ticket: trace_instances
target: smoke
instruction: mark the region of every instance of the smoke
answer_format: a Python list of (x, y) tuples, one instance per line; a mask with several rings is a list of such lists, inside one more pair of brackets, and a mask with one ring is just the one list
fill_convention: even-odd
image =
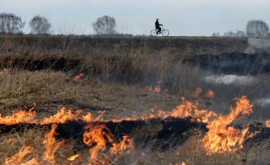
[(249, 38), (248, 41), (249, 46), (256, 48), (270, 48), (270, 39), (261, 39), (253, 38)]
[(229, 84), (240, 85), (248, 85), (253, 83), (256, 82), (256, 78), (255, 78), (251, 76), (245, 76), (229, 75), (210, 75), (205, 78), (205, 81), (209, 83), (222, 84), (231, 85)]

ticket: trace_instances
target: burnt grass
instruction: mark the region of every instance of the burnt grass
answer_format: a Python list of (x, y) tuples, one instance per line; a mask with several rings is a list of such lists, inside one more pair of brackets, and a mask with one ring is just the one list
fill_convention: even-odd
[[(79, 120), (77, 121), (69, 121), (65, 123), (61, 124), (57, 124), (56, 133), (55, 137), (59, 140), (63, 140), (75, 142), (73, 149), (78, 151), (89, 148), (82, 142), (84, 131), (86, 125), (90, 124), (94, 127), (98, 125), (105, 125), (113, 135), (113, 141), (118, 143), (122, 140), (123, 136), (128, 136), (134, 140), (134, 146), (138, 149), (150, 148), (153, 150), (163, 151), (167, 151), (176, 148), (180, 146), (191, 136), (198, 135), (200, 130), (201, 139), (208, 130), (205, 123), (198, 122), (191, 118), (182, 118), (184, 119), (169, 117), (164, 119), (156, 118), (145, 120), (138, 120), (128, 121), (124, 120), (120, 122), (114, 122), (110, 121), (106, 122), (91, 122), (87, 123)], [(256, 130), (260, 132), (251, 138), (246, 139), (243, 145), (248, 148), (255, 142), (257, 144), (261, 144), (261, 142), (270, 138), (270, 128), (261, 127), (254, 124), (250, 124), (249, 127), (249, 133), (255, 133)], [(0, 125), (0, 132), (4, 134), (8, 133), (12, 131), (18, 132), (22, 132), (28, 129), (36, 128), (46, 130), (51, 130), (51, 124), (42, 125), (34, 124), (17, 124), (15, 125)], [(145, 128), (154, 129), (155, 131), (154, 133), (144, 132), (142, 131)], [(143, 132), (141, 134), (133, 133), (137, 131), (141, 131)], [(107, 146), (111, 148), (110, 143), (107, 143)], [(154, 128), (158, 125), (158, 129)]]
[(231, 53), (223, 53), (219, 55), (212, 55), (214, 56), (205, 55), (195, 56), (189, 59), (185, 59), (184, 58), (183, 63), (187, 63), (194, 66), (201, 66), (199, 67), (205, 70), (214, 71), (215, 74), (225, 74), (246, 75), (256, 75), (264, 73), (269, 73), (270, 71), (270, 58), (269, 53), (266, 52), (253, 54), (249, 54), (238, 52), (233, 52)]
[[(132, 37), (120, 36), (116, 37), (80, 36), (0, 36), (0, 65), (1, 69), (7, 68), (13, 70), (23, 71), (25, 70), (33, 72), (38, 71), (58, 71), (66, 73), (73, 76), (83, 72), (87, 78), (96, 78), (105, 83), (134, 85), (132, 84), (156, 85), (159, 80), (163, 80), (162, 89), (168, 89), (169, 94), (179, 94), (178, 84), (182, 84), (182, 88), (190, 88), (186, 84), (192, 83), (190, 78), (187, 82), (181, 82), (179, 79), (183, 77), (192, 77), (190, 71), (197, 67), (203, 70), (219, 74), (254, 75), (270, 72), (270, 60), (269, 53), (265, 52), (256, 53), (252, 55), (243, 52), (248, 46), (247, 38), (218, 38), (196, 37), (170, 37), (166, 38), (146, 37)], [(207, 131), (206, 124), (202, 123), (194, 122), (189, 118), (184, 119), (168, 118), (163, 120), (159, 119), (113, 122), (102, 122), (90, 123), (96, 125), (104, 123), (114, 136), (114, 141), (118, 142), (125, 135), (134, 138), (135, 146), (140, 148), (150, 147), (157, 150), (168, 150), (184, 143), (184, 142), (197, 131), (191, 131), (198, 129), (204, 133)], [(78, 150), (85, 147), (81, 141), (86, 123), (79, 121), (71, 121), (64, 124), (59, 124), (56, 130), (58, 139), (76, 140)], [(50, 129), (50, 125), (21, 124), (9, 126), (5, 125), (0, 125), (0, 132), (4, 134), (14, 130), (18, 132), (37, 127), (40, 128)], [(270, 128), (251, 126), (250, 132), (262, 131), (258, 134), (244, 143), (247, 144), (254, 141), (259, 142), (270, 137)], [(185, 71), (182, 66), (188, 67)], [(154, 132), (147, 132), (150, 130)]]
[[(148, 37), (133, 37), (119, 36), (115, 37), (81, 36), (0, 36), (0, 68), (17, 68), (21, 70), (37, 71), (50, 69), (56, 71), (70, 72), (74, 74), (84, 73), (91, 77), (97, 77), (105, 80), (121, 82), (131, 84), (145, 82), (147, 78), (152, 79), (146, 81), (157, 81), (162, 78), (172, 74), (180, 63), (192, 66), (199, 66), (203, 69), (209, 69), (219, 71), (226, 73), (239, 72), (244, 72), (240, 68), (250, 68), (251, 63), (255, 60), (241, 53), (248, 47), (248, 42), (246, 38), (218, 38), (196, 37), (170, 37), (166, 38)], [(164, 60), (169, 66), (162, 65), (167, 68), (153, 68), (148, 66)], [(236, 64), (239, 60), (231, 65), (231, 62), (236, 60), (236, 56), (246, 57), (241, 58), (243, 65)], [(269, 67), (264, 67), (262, 71), (267, 71)], [(171, 75), (175, 77), (180, 75)]]
[[(31, 71), (51, 69), (56, 71), (73, 72), (74, 74), (83, 73), (87, 74), (91, 76), (99, 77), (105, 74), (112, 75), (109, 79), (124, 81), (128, 83), (136, 82), (137, 83), (143, 81), (142, 72), (144, 72), (143, 68), (140, 70), (132, 65), (136, 56), (146, 56), (150, 53), (155, 54), (158, 52), (165, 52), (173, 65), (180, 62), (192, 66), (199, 66), (201, 69), (211, 71), (218, 74), (231, 74), (242, 75), (251, 74), (256, 75), (262, 73), (269, 73), (270, 69), (270, 61), (269, 52), (260, 51), (254, 54), (247, 54), (243, 52), (248, 46), (248, 42), (246, 38), (218, 38), (196, 37), (170, 37), (166, 38), (146, 37), (135, 37), (119, 36), (115, 37), (63, 36), (0, 36), (0, 40), (1, 68), (18, 68)], [(109, 65), (109, 69), (108, 73), (104, 73), (104, 60)]]
[[(127, 136), (133, 138), (134, 140), (135, 147), (143, 149), (150, 146), (154, 149), (163, 150), (168, 150), (176, 147), (184, 143), (188, 138), (194, 134), (191, 130), (197, 129), (204, 132), (207, 131), (205, 123), (195, 122), (190, 119), (192, 118), (186, 118), (182, 119), (178, 118), (169, 117), (163, 120), (158, 118), (156, 118), (145, 120), (140, 120), (115, 122), (110, 121), (108, 122), (94, 122), (86, 123), (82, 121), (69, 121), (63, 124), (58, 124), (55, 138), (65, 140), (77, 141), (75, 148), (84, 148), (85, 146), (82, 141), (83, 137), (83, 133), (85, 132), (84, 128), (88, 123), (94, 126), (99, 125), (105, 125), (110, 131), (114, 135), (113, 140), (118, 143), (122, 140), (123, 136)], [(27, 129), (35, 128), (46, 129), (50, 129), (51, 125), (25, 124), (18, 124), (14, 125), (0, 125), (0, 132), (4, 134), (12, 131), (21, 132)], [(152, 128), (158, 125), (158, 129), (153, 135), (148, 132), (144, 132), (141, 134), (134, 134), (133, 132), (137, 130), (141, 130), (146, 127), (149, 127), (149, 129), (154, 129)]]

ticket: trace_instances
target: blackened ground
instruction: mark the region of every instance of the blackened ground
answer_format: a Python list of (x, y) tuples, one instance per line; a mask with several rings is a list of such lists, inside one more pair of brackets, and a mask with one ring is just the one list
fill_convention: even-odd
[(252, 55), (239, 52), (235, 52), (231, 53), (225, 53), (218, 55), (204, 55), (196, 56), (186, 59), (183, 60), (183, 63), (187, 63), (192, 65), (194, 66), (198, 66), (204, 70), (207, 70), (212, 72), (216, 74), (225, 74), (246, 75), (250, 74), (253, 75), (257, 75), (263, 73), (269, 73), (270, 71), (270, 54), (266, 52), (258, 54), (252, 54)]
[[(151, 146), (152, 148), (162, 150), (170, 149), (172, 147), (176, 147), (184, 143), (192, 134), (191, 130), (197, 129), (203, 131), (203, 132), (207, 131), (206, 124), (192, 121), (192, 119), (188, 118), (182, 119), (169, 117), (163, 120), (159, 119), (160, 118), (145, 120), (128, 121), (116, 122), (99, 122), (87, 123), (80, 121), (72, 121), (62, 124), (58, 124), (56, 131), (57, 133), (56, 138), (63, 139), (71, 141), (76, 141), (76, 148), (85, 147), (82, 142), (84, 130), (84, 128), (88, 123), (94, 126), (99, 125), (105, 125), (110, 131), (114, 136), (114, 141), (119, 143), (123, 136), (127, 136), (134, 139), (135, 146), (143, 148)], [(50, 126), (48, 125), (22, 124), (17, 125), (13, 125), (9, 126), (5, 125), (0, 125), (0, 133), (7, 133), (11, 131), (15, 131), (19, 132), (36, 127), (44, 128), (49, 130)]]

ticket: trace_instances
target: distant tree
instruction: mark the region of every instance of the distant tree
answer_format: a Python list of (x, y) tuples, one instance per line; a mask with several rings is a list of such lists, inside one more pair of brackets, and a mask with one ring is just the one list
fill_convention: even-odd
[(239, 31), (239, 29), (236, 33), (231, 31), (227, 32), (224, 33), (224, 37), (245, 37), (246, 36), (244, 32), (243, 31)]
[(116, 34), (116, 22), (114, 18), (109, 16), (105, 16), (98, 18), (97, 21), (92, 24), (93, 28), (97, 34), (101, 35), (108, 34)]
[(245, 37), (246, 36), (244, 32), (242, 31), (237, 31), (236, 34), (237, 37)]
[(236, 33), (235, 33), (231, 31), (227, 32), (225, 32), (224, 35), (226, 37), (236, 37)]
[(269, 36), (269, 28), (267, 24), (261, 20), (252, 20), (247, 23), (246, 32), (247, 30), (247, 35), (251, 37), (265, 37)]
[(35, 34), (46, 34), (50, 33), (51, 24), (48, 22), (47, 18), (39, 16), (34, 16), (36, 17), (33, 17), (29, 24), (30, 28), (31, 28), (31, 32)]
[(1, 13), (0, 16), (0, 33), (10, 33), (8, 34), (22, 33), (22, 31), (21, 31), (25, 24), (21, 19), (21, 18), (13, 14), (9, 13)]
[(220, 37), (220, 34), (218, 33), (214, 33), (213, 32), (212, 37)]

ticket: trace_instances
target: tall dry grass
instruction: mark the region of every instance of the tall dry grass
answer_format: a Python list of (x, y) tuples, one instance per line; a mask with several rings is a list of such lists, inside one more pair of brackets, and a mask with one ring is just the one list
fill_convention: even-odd
[[(113, 118), (121, 116), (130, 116), (133, 112), (144, 113), (156, 105), (156, 109), (171, 110), (178, 104), (181, 96), (189, 96), (196, 88), (201, 80), (199, 77), (204, 73), (197, 67), (193, 67), (188, 64), (183, 64), (182, 61), (196, 55), (210, 54), (209, 56), (227, 52), (241, 51), (247, 47), (247, 39), (187, 38), (170, 38), (166, 39), (160, 38), (105, 38), (49, 36), (0, 36), (0, 70), (8, 69), (10, 71), (0, 73), (0, 111), (3, 115), (10, 114), (12, 109), (18, 109), (25, 106), (32, 107), (34, 102), (38, 103), (36, 109), (39, 118), (53, 114), (62, 106), (89, 111), (105, 110), (109, 111), (107, 118)], [(193, 135), (183, 146), (166, 151), (149, 148), (142, 150), (135, 150), (131, 154), (113, 155), (108, 156), (112, 164), (173, 164), (185, 162), (189, 164), (261, 164), (269, 162), (269, 141), (246, 148), (236, 153), (231, 153), (208, 155), (204, 151), (198, 135)], [(15, 155), (23, 145), (32, 145), (41, 160), (44, 148), (41, 140), (49, 129), (34, 127), (19, 131), (14, 130), (8, 133), (1, 133), (0, 140), (0, 158), (2, 165), (5, 158)], [(68, 141), (65, 146), (61, 147), (56, 153), (56, 164), (70, 164), (67, 158), (79, 152), (85, 156), (89, 154), (87, 149), (83, 148), (76, 150), (72, 148), (74, 144)], [(155, 134), (160, 128), (156, 126), (150, 126), (133, 132), (134, 136), (142, 134)], [(157, 85), (161, 80), (162, 93), (149, 92), (144, 87)], [(217, 104), (210, 99), (201, 101), (213, 104), (217, 107), (223, 107), (224, 103)], [(81, 79), (75, 82), (74, 77), (80, 73), (87, 74)], [(85, 164), (88, 160), (80, 160), (78, 164)], [(212, 88), (202, 84), (205, 89)], [(247, 90), (253, 88), (248, 86)]]

